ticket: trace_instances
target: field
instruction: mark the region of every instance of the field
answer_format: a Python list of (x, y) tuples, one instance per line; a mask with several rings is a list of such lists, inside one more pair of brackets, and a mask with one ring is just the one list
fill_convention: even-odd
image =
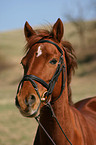
[[(20, 66), (20, 61), (24, 54), (24, 47), (26, 43), (25, 39), (24, 38), (23, 30), (17, 30), (13, 31), (1, 33), (0, 34), (0, 145), (31, 145), (33, 139), (35, 135), (37, 124), (34, 118), (30, 119), (22, 117), (18, 110), (15, 106), (14, 101), (18, 84), (23, 75), (23, 70), (21, 64)], [(86, 40), (86, 45), (88, 45), (88, 47), (84, 50), (81, 50), (79, 46), (78, 45), (78, 49), (75, 48), (77, 56), (78, 64), (78, 68), (72, 80), (72, 85), (71, 83), (72, 89), (72, 97), (74, 102), (75, 102), (84, 98), (90, 97), (96, 95), (96, 43), (96, 28), (94, 32), (93, 30), (90, 34), (86, 33), (86, 36), (91, 39), (90, 40), (90, 48), (89, 45), (89, 39)], [(69, 27), (72, 32), (74, 28), (69, 24), (65, 24), (65, 38), (68, 40), (75, 46), (75, 41), (79, 43), (78, 36), (69, 37)], [(94, 40), (93, 35), (95, 38), (95, 45), (91, 44), (92, 40)]]

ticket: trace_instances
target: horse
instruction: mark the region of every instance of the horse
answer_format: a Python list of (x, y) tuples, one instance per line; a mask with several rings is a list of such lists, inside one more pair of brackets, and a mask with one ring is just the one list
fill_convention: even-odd
[(25, 37), (27, 41), (26, 50), (26, 55), (22, 58), (21, 63), (23, 67), (24, 71), (24, 75), (18, 86), (17, 92), (15, 100), (15, 103), (19, 110), (22, 115), (26, 117), (31, 117), (35, 118), (39, 125), (37, 131), (34, 141), (34, 145), (74, 145), (96, 145), (96, 96), (86, 99), (80, 101), (75, 104), (72, 103), (71, 90), (70, 84), (72, 76), (77, 66), (77, 62), (75, 53), (71, 43), (63, 40), (62, 39), (64, 31), (63, 23), (59, 17), (53, 26), (51, 31), (40, 29), (35, 30), (31, 27), (27, 21), (26, 22), (24, 27), (24, 31)]

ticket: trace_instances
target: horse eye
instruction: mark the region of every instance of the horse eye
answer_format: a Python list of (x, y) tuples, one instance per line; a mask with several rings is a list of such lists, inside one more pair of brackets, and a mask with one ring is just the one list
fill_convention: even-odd
[(49, 62), (52, 64), (56, 64), (57, 62), (57, 60), (55, 59), (53, 59)]

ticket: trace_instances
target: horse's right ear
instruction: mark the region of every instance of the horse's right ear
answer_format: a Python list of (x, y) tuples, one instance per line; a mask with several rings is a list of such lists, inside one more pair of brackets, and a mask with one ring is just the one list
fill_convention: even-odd
[(26, 40), (28, 40), (31, 36), (36, 34), (32, 27), (31, 27), (27, 21), (26, 22), (24, 28), (24, 32)]

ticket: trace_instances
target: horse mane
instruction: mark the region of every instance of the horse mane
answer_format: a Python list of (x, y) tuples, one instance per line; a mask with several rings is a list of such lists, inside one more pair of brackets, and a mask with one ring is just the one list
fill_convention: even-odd
[(61, 43), (62, 43), (64, 51), (65, 51), (65, 56), (67, 68), (67, 82), (68, 92), (68, 96), (69, 104), (73, 104), (72, 101), (72, 97), (70, 96), (72, 96), (70, 84), (72, 79), (72, 72), (74, 75), (75, 71), (76, 67), (77, 69), (77, 60), (74, 49), (73, 48), (70, 42), (66, 41), (62, 41)]
[[(67, 80), (68, 94), (68, 98), (69, 104), (74, 104), (72, 103), (72, 99), (71, 95), (72, 97), (71, 89), (70, 85), (72, 77), (72, 73), (76, 72), (75, 71), (75, 68), (77, 68), (77, 61), (76, 57), (75, 52), (70, 42), (66, 41), (64, 41), (62, 40), (61, 42), (63, 50), (65, 51), (65, 56), (67, 68)], [(36, 36), (32, 36), (32, 39), (31, 37), (27, 44), (26, 51), (31, 48), (33, 44), (37, 42), (41, 39), (47, 38), (51, 38), (52, 40), (53, 36), (52, 38), (52, 33), (50, 31), (43, 29), (39, 29), (35, 30), (35, 31), (37, 35)]]

